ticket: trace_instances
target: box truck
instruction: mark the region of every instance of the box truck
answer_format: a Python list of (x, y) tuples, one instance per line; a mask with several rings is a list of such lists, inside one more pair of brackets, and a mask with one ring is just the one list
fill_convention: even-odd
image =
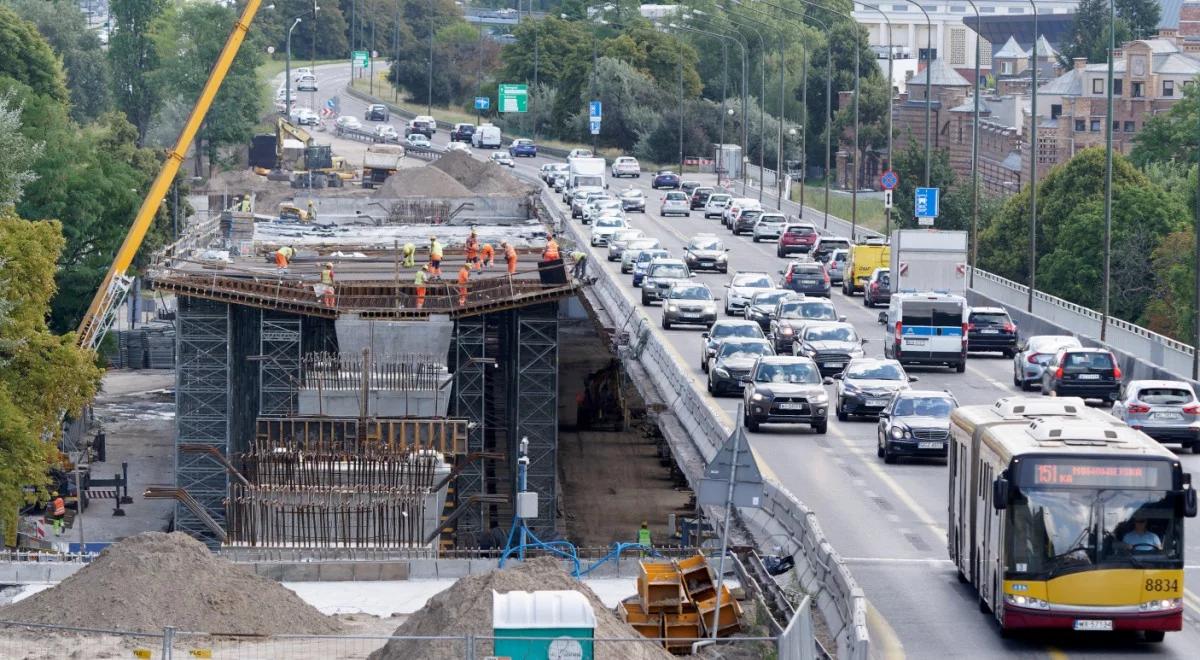
[(605, 179), (606, 173), (606, 163), (603, 158), (591, 157), (577, 157), (569, 159), (568, 189), (572, 191), (582, 190), (589, 191), (602, 191), (607, 187)]
[(965, 297), (967, 285), (968, 235), (966, 231), (943, 231), (931, 229), (911, 229), (893, 231), (890, 243), (890, 266), (891, 288), (893, 293), (904, 291), (940, 291)]

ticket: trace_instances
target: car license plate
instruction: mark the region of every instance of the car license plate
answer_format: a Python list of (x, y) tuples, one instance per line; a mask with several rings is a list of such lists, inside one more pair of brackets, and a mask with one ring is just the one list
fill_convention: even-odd
[(909, 338), (905, 337), (904, 341), (906, 345), (922, 346), (926, 344), (928, 340), (925, 338)]
[(715, 263), (711, 261), (702, 261), (701, 260), (700, 265), (704, 267), (712, 267)]
[(1112, 620), (1074, 620), (1074, 631), (1113, 631), (1113, 624)]
[(700, 317), (700, 313), (681, 313), (679, 317), (686, 319), (695, 319)]
[(981, 330), (982, 334), (999, 334), (999, 330), (995, 329), (985, 329)]
[(828, 368), (843, 368), (846, 364), (842, 362), (828, 362), (824, 364)]
[(1181, 414), (1173, 412), (1156, 412), (1151, 414), (1151, 418), (1155, 420), (1181, 420), (1182, 418)]
[(871, 406), (880, 406), (878, 407), (886, 406), (888, 402), (888, 398), (874, 398), (866, 400), (866, 405)]
[(780, 403), (778, 405), (781, 410), (799, 410), (803, 409), (804, 405), (803, 403)]
[(800, 281), (802, 285), (810, 286), (815, 285), (817, 284), (817, 280), (813, 279), (805, 279)]
[(1097, 374), (1081, 374), (1077, 377), (1081, 380), (1099, 380), (1101, 375)]
[(931, 441), (927, 442), (918, 442), (918, 449), (940, 449), (944, 448), (943, 442), (938, 441)]

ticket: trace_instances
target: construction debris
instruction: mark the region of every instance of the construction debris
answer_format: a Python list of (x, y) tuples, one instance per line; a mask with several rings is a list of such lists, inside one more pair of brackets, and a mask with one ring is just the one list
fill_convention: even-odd
[[(434, 597), (422, 609), (415, 613), (393, 633), (397, 636), (459, 636), (470, 634), (492, 636), (492, 592), (552, 590), (575, 590), (584, 594), (593, 605), (596, 615), (596, 639), (637, 637), (635, 629), (620, 620), (587, 586), (568, 575), (557, 560), (544, 557), (530, 560), (505, 569), (459, 579), (453, 586)], [(466, 656), (462, 641), (452, 640), (409, 640), (390, 640), (385, 647), (371, 654), (368, 660), (459, 660)], [(596, 659), (601, 660), (662, 660), (672, 657), (655, 643), (596, 643)], [(488, 656), (494, 651), (491, 642), (479, 641), (476, 650), (476, 657)]]
[(0, 620), (141, 632), (161, 632), (166, 625), (182, 630), (223, 634), (330, 634), (342, 631), (339, 621), (323, 614), (277, 582), (250, 573), (228, 561), (214, 556), (202, 543), (183, 533), (144, 532), (109, 547), (94, 561), (53, 588), (0, 609)]
[(663, 645), (670, 651), (679, 655), (688, 653), (693, 639), (710, 636), (715, 618), (718, 637), (728, 637), (740, 632), (742, 609), (725, 585), (721, 586), (720, 608), (717, 615), (717, 592), (713, 574), (703, 554), (681, 560), (644, 560), (639, 563), (638, 594), (621, 602), (618, 611), (622, 619), (636, 629), (642, 636), (667, 638)]

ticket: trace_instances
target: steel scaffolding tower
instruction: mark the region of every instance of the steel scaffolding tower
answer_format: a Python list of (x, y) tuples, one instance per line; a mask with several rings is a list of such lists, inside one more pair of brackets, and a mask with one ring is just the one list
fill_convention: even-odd
[[(224, 467), (208, 454), (178, 451), (181, 444), (213, 446), (221, 454), (227, 455), (229, 438), (229, 355), (230, 319), (227, 305), (188, 297), (180, 297), (177, 311), (176, 429), (175, 473), (177, 485), (185, 490), (221, 526), (225, 520), (224, 500), (227, 494), (227, 473)], [(215, 547), (217, 540), (206, 526), (184, 506), (176, 504), (175, 528)]]
[(259, 356), (259, 416), (289, 416), (297, 413), (297, 395), (300, 377), (302, 317), (264, 310), (261, 315)]
[[(485, 416), (485, 383), (486, 365), (477, 361), (485, 357), (487, 316), (476, 316), (458, 320), (455, 327), (454, 415), (468, 420), (467, 454), (477, 454), (484, 451)], [(481, 460), (470, 461), (459, 475), (455, 488), (456, 506), (465, 506), (469, 497), (484, 494), (484, 467)], [(483, 523), (483, 512), (481, 508), (463, 515), (458, 521), (457, 526), (460, 537), (475, 535), (477, 539), (485, 530)]]
[[(516, 403), (511, 407), (510, 464), (516, 465), (518, 446), (522, 438), (529, 438), (527, 482), (529, 490), (539, 493), (539, 516), (527, 522), (535, 534), (547, 538), (556, 530), (557, 487), (558, 323), (556, 305), (543, 305), (512, 311), (509, 360), (515, 356), (515, 377), (509, 397)], [(512, 492), (516, 492), (515, 481)]]

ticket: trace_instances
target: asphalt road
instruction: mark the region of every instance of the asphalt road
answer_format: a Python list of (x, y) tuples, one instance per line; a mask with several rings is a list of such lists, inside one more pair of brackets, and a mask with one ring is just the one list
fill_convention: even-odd
[[(1185, 630), (1169, 634), (1163, 644), (1148, 644), (1109, 634), (1057, 634), (1001, 638), (993, 616), (978, 612), (974, 591), (958, 582), (946, 551), (947, 470), (943, 462), (910, 462), (887, 466), (875, 454), (875, 422), (863, 420), (840, 422), (831, 416), (827, 435), (817, 436), (806, 428), (775, 426), (750, 435), (760, 464), (815, 511), (832, 545), (844, 556), (871, 603), (870, 626), (874, 648), (881, 656), (922, 658), (1047, 657), (1061, 658), (1073, 655), (1113, 658), (1140, 656), (1195, 658), (1200, 651), (1200, 542), (1196, 541), (1200, 523), (1188, 519)], [(776, 278), (785, 261), (776, 257), (773, 245), (729, 235), (717, 219), (705, 220), (701, 216), (661, 218), (655, 211), (662, 193), (650, 190), (650, 176), (609, 182), (614, 193), (632, 185), (646, 190), (649, 213), (629, 215), (631, 225), (658, 239), (675, 254), (696, 233), (715, 233), (730, 250), (730, 270), (764, 271)], [(991, 404), (999, 397), (1018, 393), (1011, 383), (1012, 361), (998, 356), (972, 356), (964, 375), (943, 369), (908, 369), (921, 379), (914, 387), (951, 391), (962, 405)], [(693, 385), (705, 397), (705, 377), (699, 367), (700, 327), (665, 331), (659, 326), (661, 307), (643, 308), (654, 331), (662, 334), (692, 377)], [(865, 309), (859, 295), (848, 299), (835, 288), (832, 301), (865, 338), (867, 355), (881, 355), (884, 331), (877, 321), (878, 310)], [(348, 66), (338, 65), (319, 69), (322, 87), (318, 103), (331, 93), (340, 93), (343, 112), (362, 117), (365, 105), (339, 90), (349, 81)], [(619, 273), (619, 264), (606, 261), (606, 249), (592, 249), (591, 267), (600, 266), (627, 283), (630, 277)], [(702, 273), (697, 278), (722, 298), (729, 275)], [(731, 427), (739, 398), (731, 397), (715, 400)], [(517, 168), (530, 173), (553, 158), (518, 159)], [(1179, 454), (1186, 471), (1200, 473), (1200, 455)], [(828, 228), (848, 236), (849, 225), (831, 217)], [(807, 208), (805, 218), (822, 226), (824, 215)], [(711, 185), (716, 180), (712, 175), (687, 176)], [(625, 290), (631, 301), (641, 302), (631, 283)], [(445, 144), (447, 132), (439, 130), (434, 143)], [(784, 210), (795, 216), (800, 209), (789, 202)], [(485, 159), (490, 151), (475, 154)], [(401, 118), (392, 120), (401, 129)]]

